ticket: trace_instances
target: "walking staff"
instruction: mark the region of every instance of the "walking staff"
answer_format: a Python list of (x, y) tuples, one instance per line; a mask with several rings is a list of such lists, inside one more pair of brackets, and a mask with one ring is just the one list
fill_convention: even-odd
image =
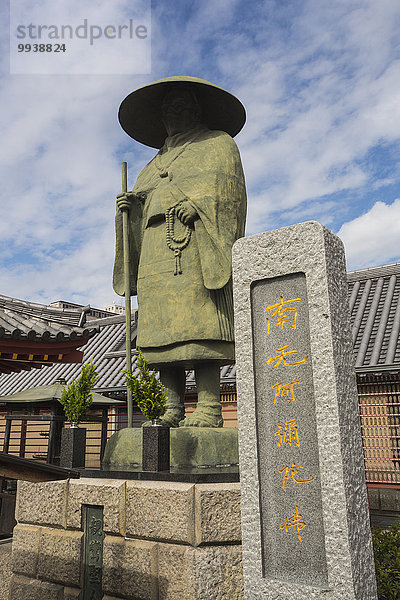
[[(129, 207), (125, 206), (121, 208), (123, 219), (123, 243), (124, 265), (124, 278), (126, 329), (126, 370), (130, 375), (132, 370), (131, 353), (131, 299), (130, 295), (131, 291), (130, 282), (130, 266), (129, 223)], [(131, 390), (127, 387), (127, 399), (128, 427), (133, 427), (133, 417), (132, 394)], [(122, 173), (122, 193), (127, 193), (127, 163), (123, 161), (121, 165)]]

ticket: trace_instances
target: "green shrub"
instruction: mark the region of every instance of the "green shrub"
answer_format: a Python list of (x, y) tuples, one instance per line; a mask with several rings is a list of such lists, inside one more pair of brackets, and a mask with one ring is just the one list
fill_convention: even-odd
[(378, 596), (379, 600), (400, 600), (400, 530), (396, 525), (387, 530), (382, 530), (375, 527), (372, 528), (372, 537), (374, 550), (375, 566), (378, 590)]
[(137, 405), (141, 411), (149, 420), (153, 420), (159, 418), (165, 413), (167, 400), (166, 389), (157, 379), (155, 373), (149, 370), (148, 363), (139, 349), (137, 361), (137, 365), (139, 372), (138, 378), (123, 370), (126, 380), (126, 384), (132, 393), (132, 399)]
[(95, 366), (92, 361), (89, 364), (83, 365), (80, 375), (77, 379), (74, 378), (70, 384), (66, 385), (62, 391), (59, 401), (63, 406), (66, 417), (71, 422), (79, 423), (89, 408), (93, 401), (92, 390), (97, 379), (98, 375), (95, 369)]

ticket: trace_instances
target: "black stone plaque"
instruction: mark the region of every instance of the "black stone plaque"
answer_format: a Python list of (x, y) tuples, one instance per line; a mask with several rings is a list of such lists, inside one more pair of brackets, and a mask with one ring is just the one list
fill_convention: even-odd
[(103, 525), (103, 506), (98, 506), (84, 505), (84, 551), (82, 600), (100, 600), (103, 598), (102, 585), (103, 544), (104, 537), (105, 537)]
[(251, 289), (252, 321), (253, 331), (256, 401), (256, 413), (259, 468), (263, 569), (263, 577), (315, 586), (327, 586), (327, 567), (325, 557), (324, 526), (323, 522), (312, 362), (310, 343), (306, 280), (303, 272), (255, 282)]

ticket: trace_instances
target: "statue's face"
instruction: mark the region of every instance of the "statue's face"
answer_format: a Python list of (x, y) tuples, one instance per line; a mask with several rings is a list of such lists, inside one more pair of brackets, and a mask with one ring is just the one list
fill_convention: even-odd
[(162, 119), (169, 136), (184, 132), (192, 128), (198, 121), (198, 108), (190, 94), (184, 90), (177, 89), (167, 93), (163, 101), (162, 108)]

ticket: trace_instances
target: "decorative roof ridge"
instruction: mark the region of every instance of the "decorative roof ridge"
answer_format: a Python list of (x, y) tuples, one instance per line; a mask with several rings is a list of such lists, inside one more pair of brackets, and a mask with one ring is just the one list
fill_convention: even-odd
[[(57, 344), (70, 340), (83, 341), (84, 344), (89, 339), (99, 332), (99, 328), (97, 327), (80, 328), (72, 326), (68, 328), (70, 330), (66, 333), (61, 331), (48, 328), (39, 332), (32, 328), (23, 330), (17, 327), (10, 326), (6, 329), (5, 325), (0, 325), (0, 340), (10, 340), (8, 339), (21, 340), (26, 339), (31, 341), (32, 343), (42, 341), (52, 344), (53, 343)], [(81, 345), (77, 343), (77, 348)]]
[[(125, 323), (125, 315), (119, 315), (97, 318), (99, 319), (92, 319), (87, 322), (84, 326), (84, 328), (90, 328), (94, 326), (97, 327), (106, 327), (118, 323)], [(132, 326), (135, 322), (132, 314)]]
[(29, 301), (7, 296), (0, 294), (0, 302), (10, 302), (12, 307), (16, 305), (23, 305), (27, 307), (37, 308), (44, 309), (56, 312), (64, 313), (66, 312), (73, 312), (71, 313), (82, 312), (78, 309), (67, 309), (59, 307), (51, 306), (45, 304)]
[[(99, 319), (92, 319), (88, 321), (85, 327), (89, 327), (94, 325), (100, 327), (105, 327), (113, 324), (120, 323), (125, 323), (125, 314), (117, 314), (119, 315), (97, 318)], [(137, 308), (135, 311), (131, 313), (131, 327), (135, 326), (137, 321)]]
[(90, 306), (88, 305), (79, 309), (67, 309), (59, 307), (55, 307), (14, 298), (0, 295), (0, 310), (8, 311), (16, 313), (26, 314), (33, 317), (47, 321), (71, 325), (73, 320), (73, 325), (81, 328), (85, 322), (86, 314), (90, 310)]
[(400, 262), (385, 265), (373, 267), (357, 270), (351, 271), (347, 273), (347, 281), (349, 282), (361, 280), (376, 279), (382, 277), (400, 274)]

